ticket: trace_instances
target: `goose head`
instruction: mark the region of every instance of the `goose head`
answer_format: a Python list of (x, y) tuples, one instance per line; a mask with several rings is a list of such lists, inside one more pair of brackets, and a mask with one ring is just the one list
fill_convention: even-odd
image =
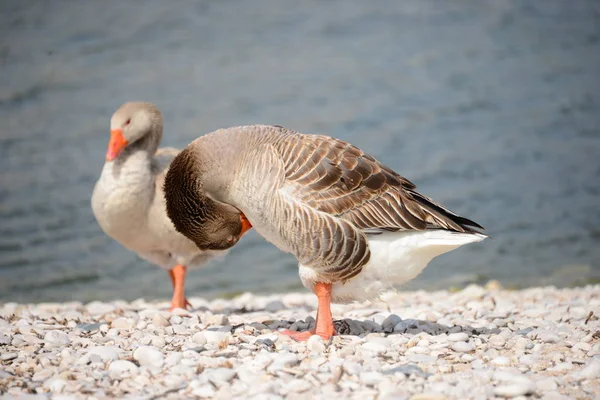
[(204, 190), (202, 183), (202, 172), (204, 168), (200, 159), (187, 148), (176, 157), (171, 164), (165, 180), (164, 191), (168, 216), (175, 226), (176, 230), (195, 243), (200, 250), (223, 250), (228, 249), (235, 245), (244, 233), (249, 230), (252, 226), (241, 211), (231, 205), (213, 200)]
[(160, 142), (162, 134), (162, 117), (160, 112), (157, 107), (150, 103), (140, 102), (129, 102), (122, 105), (113, 115), (110, 122), (110, 138), (106, 154), (106, 161), (112, 161), (118, 157), (127, 148), (135, 144), (143, 147), (147, 147), (150, 152), (155, 152)]

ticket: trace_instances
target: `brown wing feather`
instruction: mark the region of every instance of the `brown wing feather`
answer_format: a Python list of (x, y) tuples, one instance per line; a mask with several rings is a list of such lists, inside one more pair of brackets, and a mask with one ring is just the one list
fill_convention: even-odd
[(366, 231), (444, 229), (462, 232), (476, 232), (475, 228), (483, 229), (480, 225), (456, 214), (417, 192), (415, 185), (355, 146), (337, 139), (319, 135), (305, 135), (287, 130), (277, 145), (277, 149), (284, 163), (286, 172), (286, 184), (291, 186), (294, 197), (316, 210), (340, 217)]

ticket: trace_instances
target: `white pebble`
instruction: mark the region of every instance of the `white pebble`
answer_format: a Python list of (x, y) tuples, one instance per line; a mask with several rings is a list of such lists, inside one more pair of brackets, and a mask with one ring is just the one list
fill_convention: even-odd
[(116, 308), (114, 305), (97, 301), (93, 301), (86, 306), (87, 312), (91, 315), (95, 315), (106, 314), (112, 312), (116, 310)]
[(56, 393), (61, 393), (63, 390), (67, 385), (67, 381), (63, 379), (59, 378), (54, 378), (46, 381), (43, 386), (51, 392)]
[(224, 341), (225, 339), (229, 337), (229, 334), (225, 332), (215, 331), (211, 331), (207, 330), (203, 332), (207, 343), (220, 343)]
[(134, 326), (134, 322), (132, 319), (121, 317), (118, 318), (112, 321), (111, 326), (112, 328), (121, 329), (125, 329), (129, 330), (130, 329)]
[(469, 336), (466, 333), (462, 332), (456, 332), (458, 333), (453, 333), (449, 334), (447, 340), (451, 342), (464, 342), (468, 341)]
[(119, 359), (119, 348), (112, 346), (94, 346), (96, 347), (89, 348), (87, 352), (88, 356), (92, 356), (94, 355), (99, 357), (102, 362), (110, 361)]
[(454, 343), (453, 343), (451, 347), (454, 351), (459, 352), (467, 353), (473, 351), (475, 347), (471, 344), (463, 341), (458, 341)]
[(193, 342), (199, 345), (203, 345), (207, 343), (207, 339), (204, 333), (205, 332), (196, 332), (192, 337)]
[(118, 360), (112, 362), (109, 366), (108, 370), (110, 379), (118, 379), (120, 380), (125, 378), (129, 378), (137, 374), (139, 368), (135, 364), (130, 361), (124, 360)]
[(235, 370), (226, 368), (218, 368), (212, 369), (207, 371), (207, 378), (214, 384), (218, 387), (220, 387), (229, 382), (236, 376)]
[(308, 340), (306, 344), (307, 347), (309, 351), (314, 352), (321, 353), (325, 351), (326, 350), (326, 346), (323, 340), (320, 336), (316, 335), (312, 335)]
[(159, 313), (157, 313), (153, 316), (152, 321), (152, 322), (155, 326), (160, 327), (166, 327), (170, 325), (170, 323), (168, 319), (166, 317)]
[(500, 356), (491, 360), (491, 364), (497, 366), (506, 366), (510, 365), (510, 359), (506, 357), (502, 356)]
[(536, 386), (538, 390), (543, 391), (552, 391), (556, 390), (558, 386), (554, 378), (550, 377), (546, 377), (536, 382)]
[(376, 355), (380, 355), (386, 353), (388, 347), (384, 345), (376, 342), (368, 341), (361, 346), (365, 350), (375, 353)]
[(59, 330), (51, 330), (46, 333), (44, 337), (44, 341), (47, 345), (54, 346), (60, 346), (65, 345), (70, 343), (70, 339), (66, 333)]
[(360, 375), (360, 381), (364, 384), (368, 386), (373, 386), (381, 382), (382, 378), (382, 374), (379, 372), (374, 371), (371, 371), (367, 372), (362, 372)]
[(5, 361), (7, 361), (15, 359), (18, 357), (18, 354), (13, 352), (5, 352), (7, 353), (3, 353), (0, 357), (0, 360)]
[(527, 383), (525, 382), (519, 382), (517, 383), (507, 384), (503, 384), (498, 386), (494, 388), (493, 393), (497, 396), (508, 398), (511, 398), (519, 396), (524, 396), (528, 394), (534, 393), (536, 388), (532, 382)]
[(576, 377), (579, 380), (590, 380), (600, 378), (600, 359), (591, 359), (584, 369), (579, 372)]
[(134, 351), (133, 355), (134, 359), (138, 361), (140, 365), (145, 366), (162, 367), (164, 361), (164, 357), (163, 353), (156, 348), (152, 346), (140, 346)]

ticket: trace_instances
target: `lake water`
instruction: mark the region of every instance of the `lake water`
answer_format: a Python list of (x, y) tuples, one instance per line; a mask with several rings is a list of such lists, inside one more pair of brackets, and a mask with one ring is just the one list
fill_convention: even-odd
[[(600, 278), (600, 3), (596, 1), (338, 1), (279, 2), (274, 0), (248, 1), (34, 1), (2, 0), (0, 10), (0, 301), (43, 301), (169, 298), (172, 292), (166, 272), (143, 261), (104, 235), (93, 218), (89, 198), (104, 161), (111, 113), (126, 100), (154, 101), (165, 114), (165, 145), (183, 147), (198, 136), (221, 127), (256, 123), (277, 124), (306, 133), (325, 133), (354, 143), (417, 184), (421, 192), (485, 226), (493, 239), (465, 247), (437, 259), (408, 288), (445, 288), (495, 278), (510, 286), (583, 284)], [(188, 294), (211, 297), (240, 291), (277, 292), (300, 288), (295, 260), (251, 232), (224, 259), (189, 274)]]

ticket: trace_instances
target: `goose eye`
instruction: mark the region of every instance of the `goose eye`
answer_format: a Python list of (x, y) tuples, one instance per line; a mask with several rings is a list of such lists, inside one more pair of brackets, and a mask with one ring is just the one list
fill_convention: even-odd
[(131, 120), (130, 118), (126, 120), (125, 125), (126, 126), (130, 124)]

